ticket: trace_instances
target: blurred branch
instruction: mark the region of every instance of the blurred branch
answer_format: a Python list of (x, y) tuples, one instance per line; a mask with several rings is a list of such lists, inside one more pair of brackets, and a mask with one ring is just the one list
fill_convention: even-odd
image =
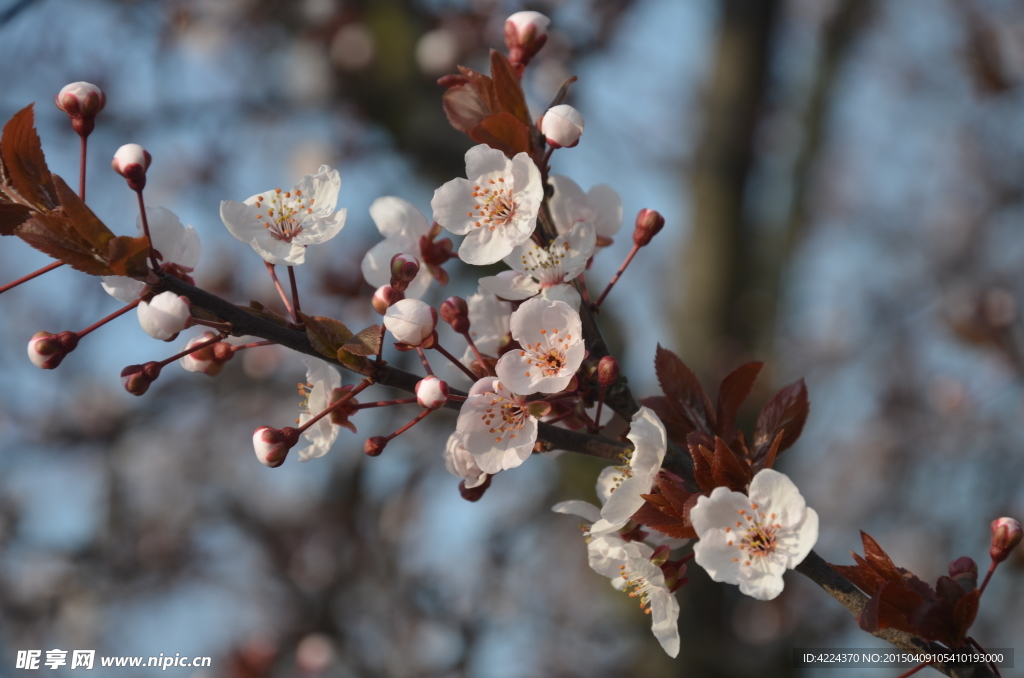
[(27, 9), (37, 1), (35, 0), (18, 0), (9, 7), (1, 11), (0, 12), (0, 27), (14, 19), (18, 14)]

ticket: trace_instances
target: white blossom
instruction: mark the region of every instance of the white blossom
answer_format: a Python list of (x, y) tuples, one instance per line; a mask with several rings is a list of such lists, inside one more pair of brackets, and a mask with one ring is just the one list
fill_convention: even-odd
[(581, 221), (575, 223), (569, 231), (560, 235), (547, 247), (542, 247), (531, 241), (518, 246), (504, 260), (513, 270), (480, 279), (480, 285), (500, 298), (511, 300), (522, 300), (538, 295), (543, 299), (564, 301), (575, 309), (579, 308), (581, 300), (579, 293), (568, 283), (582, 273), (595, 250), (596, 240), (594, 226), (588, 222)]
[(478, 487), (486, 481), (488, 474), (482, 471), (477, 464), (475, 457), (466, 449), (463, 440), (463, 434), (453, 431), (447, 442), (444, 457), (446, 468), (451, 474), (464, 480), (466, 490)]
[(519, 466), (531, 455), (537, 437), (538, 427), (537, 419), (530, 414), (524, 401), (511, 392), (495, 378), (488, 377), (478, 381), (470, 391), (469, 396), (461, 409), (455, 430), (463, 436), (463, 444), (474, 457), (481, 471), (492, 474)]
[[(416, 256), (422, 263), (424, 259), (419, 241), (430, 234), (431, 225), (423, 214), (414, 206), (401, 198), (387, 196), (376, 199), (370, 208), (370, 214), (378, 229), (386, 239), (369, 249), (361, 263), (361, 271), (366, 282), (376, 288), (389, 284), (391, 279), (390, 261), (396, 254), (405, 254)], [(427, 265), (422, 265), (414, 279), (405, 291), (406, 298), (420, 299), (428, 288), (432, 277)]]
[(513, 391), (520, 394), (545, 393), (557, 393), (565, 389), (582, 362), (585, 352), (579, 314), (565, 302), (534, 298), (523, 303), (511, 316), (510, 329), (512, 335), (520, 344), (521, 350), (508, 352), (500, 358), (496, 366), (496, 372), (503, 384)]
[[(306, 381), (299, 389), (306, 396), (301, 406), (304, 410), (300, 415), (298, 423), (300, 427), (329, 406), (332, 392), (343, 384), (340, 373), (336, 368), (317, 358), (305, 357), (302, 362), (307, 366)], [(300, 462), (324, 456), (330, 449), (339, 434), (339, 426), (332, 424), (329, 416), (324, 416), (303, 432), (303, 436), (310, 444), (298, 451)]]
[(802, 562), (818, 539), (818, 514), (808, 507), (800, 492), (787, 476), (771, 469), (763, 469), (754, 476), (747, 495), (717, 486), (709, 497), (701, 496), (691, 512), (691, 520), (700, 540), (694, 546), (695, 561), (705, 569), (714, 581), (738, 584), (741, 592), (760, 600), (771, 600), (778, 596), (784, 588), (783, 573)]
[(466, 154), (467, 179), (455, 178), (437, 189), (431, 202), (434, 220), (453, 233), (466, 236), (459, 249), (459, 256), (464, 262), (475, 265), (486, 265), (495, 263), (511, 253), (514, 248), (530, 238), (535, 228), (538, 212), (543, 196), (540, 172), (526, 153), (520, 153), (510, 160), (502, 152), (484, 145), (472, 147)]
[(602, 247), (611, 244), (612, 239), (621, 227), (623, 219), (622, 201), (618, 193), (608, 185), (602, 184), (594, 186), (586, 193), (570, 178), (560, 175), (550, 175), (549, 182), (555, 190), (549, 202), (552, 218), (558, 233), (567, 233), (576, 222), (585, 221), (594, 224), (597, 240), (597, 246)]
[(306, 175), (290, 191), (283, 191), (279, 188), (252, 196), (243, 203), (228, 200), (222, 201), (220, 211), (223, 223), (236, 238), (249, 244), (267, 262), (276, 265), (298, 265), (303, 263), (306, 246), (325, 242), (335, 236), (345, 225), (346, 209), (335, 210), (341, 183), (339, 173), (323, 164), (315, 175)]
[[(184, 227), (174, 213), (163, 207), (147, 207), (146, 212), (152, 245), (162, 256), (161, 269), (168, 269), (173, 265), (187, 273), (192, 271), (197, 264), (201, 253), (201, 247), (198, 235), (191, 225)], [(122, 302), (129, 303), (140, 297), (149, 287), (145, 283), (131, 278), (120, 276), (102, 276), (102, 286), (107, 293)], [(141, 216), (136, 218), (137, 233), (142, 236), (144, 232)]]

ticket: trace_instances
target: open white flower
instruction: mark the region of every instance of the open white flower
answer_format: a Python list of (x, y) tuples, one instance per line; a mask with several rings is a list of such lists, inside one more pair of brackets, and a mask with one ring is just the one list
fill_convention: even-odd
[[(162, 256), (161, 270), (171, 270), (173, 266), (186, 273), (191, 272), (198, 262), (201, 251), (199, 237), (191, 225), (184, 227), (174, 213), (162, 207), (146, 207), (146, 214), (153, 246)], [(106, 292), (120, 301), (129, 303), (140, 297), (149, 288), (145, 283), (131, 278), (119, 276), (102, 276), (102, 286)], [(141, 236), (144, 232), (141, 217), (136, 217), (137, 232)]]
[(561, 175), (551, 175), (548, 182), (554, 187), (554, 193), (549, 202), (552, 216), (558, 233), (567, 233), (576, 222), (585, 221), (594, 224), (598, 247), (610, 245), (613, 237), (621, 228), (623, 217), (622, 203), (619, 194), (609, 186), (602, 184), (592, 187), (587, 194), (573, 180)]
[(778, 596), (784, 588), (783, 573), (802, 562), (818, 539), (818, 514), (808, 507), (800, 492), (787, 476), (771, 469), (763, 469), (754, 476), (747, 495), (717, 486), (708, 497), (700, 497), (691, 513), (691, 520), (700, 540), (694, 546), (695, 561), (705, 569), (714, 581), (738, 584), (741, 592), (760, 600), (771, 600)]
[(461, 409), (457, 423), (456, 432), (462, 435), (465, 448), (474, 456), (480, 469), (486, 473), (492, 474), (519, 466), (531, 455), (537, 437), (538, 421), (527, 409), (527, 404), (491, 376), (478, 381), (469, 392), (469, 396)]
[(500, 151), (481, 144), (466, 152), (467, 179), (455, 178), (436, 190), (431, 203), (434, 220), (453, 233), (466, 236), (459, 249), (459, 257), (467, 263), (475, 265), (493, 264), (510, 254), (515, 247), (527, 241), (535, 229), (538, 212), (543, 196), (540, 172), (526, 153), (520, 153), (510, 160)]
[[(650, 561), (655, 549), (642, 542), (624, 540), (618, 530), (596, 535), (592, 526), (581, 525), (587, 541), (588, 563), (593, 570), (609, 578), (615, 588), (639, 599), (641, 609), (652, 615), (652, 631), (666, 652), (673, 657), (677, 656), (679, 649), (678, 619), (679, 607), (674, 594), (669, 591), (662, 570)], [(597, 507), (582, 501), (567, 501), (555, 505), (552, 510), (558, 513), (577, 515), (592, 523), (601, 522), (601, 513)]]
[(499, 297), (510, 300), (522, 300), (538, 295), (544, 299), (564, 301), (577, 310), (581, 301), (579, 293), (568, 283), (582, 273), (595, 250), (596, 238), (594, 227), (588, 222), (582, 221), (575, 223), (569, 231), (560, 235), (547, 247), (542, 247), (531, 241), (518, 246), (504, 260), (513, 270), (480, 279), (480, 285)]
[(592, 531), (597, 534), (618, 530), (624, 526), (645, 502), (641, 494), (649, 494), (655, 477), (660, 469), (666, 453), (667, 439), (664, 425), (651, 409), (642, 406), (633, 417), (628, 438), (634, 445), (634, 449), (628, 456), (627, 464), (613, 468), (616, 472), (606, 471), (598, 485), (598, 492), (607, 491), (609, 495), (601, 511), (602, 519), (594, 524)]
[[(302, 406), (304, 410), (300, 415), (298, 422), (299, 426), (303, 425), (330, 405), (330, 398), (334, 389), (342, 387), (342, 379), (340, 373), (337, 369), (323, 361), (312, 357), (305, 357), (302, 362), (307, 366), (306, 382), (300, 385), (300, 394), (305, 396)], [(325, 416), (303, 432), (303, 436), (310, 444), (297, 452), (301, 462), (324, 456), (330, 449), (339, 434), (339, 426), (332, 424), (329, 416)]]
[(453, 432), (447, 442), (444, 457), (446, 468), (451, 474), (464, 480), (466, 490), (478, 487), (486, 481), (488, 474), (482, 471), (477, 464), (475, 457), (466, 449), (463, 443), (463, 433)]
[(340, 173), (323, 164), (315, 175), (306, 175), (290, 191), (283, 191), (279, 188), (252, 196), (243, 203), (228, 200), (222, 201), (220, 211), (223, 223), (236, 238), (251, 245), (258, 254), (270, 264), (295, 266), (303, 263), (306, 245), (320, 244), (334, 237), (345, 225), (346, 209), (335, 211), (340, 185)]
[[(425, 262), (421, 246), (421, 238), (430, 236), (432, 226), (415, 206), (400, 198), (388, 196), (376, 199), (370, 208), (370, 215), (385, 240), (372, 247), (365, 255), (361, 263), (361, 271), (366, 282), (376, 288), (390, 284), (391, 278), (390, 260), (397, 254), (408, 254), (416, 257), (420, 262)], [(419, 299), (428, 289), (432, 275), (427, 265), (422, 265), (414, 279), (405, 291), (406, 298)]]
[(585, 353), (579, 313), (566, 303), (535, 298), (523, 303), (511, 316), (510, 329), (512, 335), (520, 344), (521, 350), (509, 352), (502, 356), (496, 366), (496, 373), (503, 383), (514, 392), (522, 394), (542, 393), (557, 393), (565, 389), (582, 362)]

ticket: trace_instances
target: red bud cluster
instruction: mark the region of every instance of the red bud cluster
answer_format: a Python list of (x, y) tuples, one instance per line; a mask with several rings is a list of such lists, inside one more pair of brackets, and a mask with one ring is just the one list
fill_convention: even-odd
[(159, 377), (162, 367), (159, 363), (151, 361), (141, 365), (131, 365), (124, 368), (121, 373), (121, 378), (124, 388), (130, 393), (134, 395), (140, 396), (147, 392), (151, 384)]
[(452, 296), (445, 300), (440, 307), (440, 317), (451, 326), (454, 331), (460, 334), (465, 334), (469, 331), (470, 323), (468, 316), (468, 306), (465, 300), (456, 296)]
[(634, 244), (639, 247), (647, 246), (656, 234), (661, 231), (665, 223), (664, 217), (658, 212), (652, 209), (644, 208), (638, 213), (635, 224), (635, 228), (633, 236)]
[(76, 348), (79, 340), (78, 333), (67, 331), (56, 334), (41, 331), (34, 334), (27, 347), (30, 360), (34, 365), (42, 369), (55, 369), (62, 361), (66, 355)]

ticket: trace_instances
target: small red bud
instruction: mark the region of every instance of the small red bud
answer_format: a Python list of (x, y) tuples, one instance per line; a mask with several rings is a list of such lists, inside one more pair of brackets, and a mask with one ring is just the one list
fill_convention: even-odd
[(221, 341), (211, 345), (212, 353), (215, 360), (219, 362), (226, 362), (234, 356), (233, 346), (225, 342)]
[(375, 457), (381, 454), (389, 441), (388, 437), (380, 436), (375, 436), (366, 440), (364, 444), (364, 452), (369, 456)]
[(514, 64), (525, 66), (547, 41), (547, 29), (551, 21), (542, 14), (532, 11), (521, 11), (510, 16), (506, 21), (504, 27), (504, 38), (509, 51), (509, 60)]
[(493, 475), (487, 475), (483, 483), (473, 488), (466, 488), (465, 481), (461, 481), (459, 485), (459, 490), (462, 497), (464, 499), (471, 502), (475, 502), (479, 500), (490, 486)]
[(125, 178), (130, 188), (135, 191), (142, 191), (146, 184), (146, 172), (152, 161), (151, 155), (142, 147), (137, 144), (127, 144), (120, 147), (115, 154), (112, 163), (113, 170)]
[(408, 254), (400, 253), (393, 256), (390, 263), (391, 277), (390, 286), (397, 291), (404, 292), (408, 285), (415, 279), (419, 272), (420, 264), (416, 257)]
[(456, 333), (464, 334), (469, 331), (470, 325), (468, 314), (468, 306), (465, 300), (456, 296), (452, 296), (445, 300), (440, 307), (440, 312), (441, 318), (451, 326)]
[(161, 364), (151, 361), (141, 365), (131, 365), (124, 368), (121, 373), (122, 384), (126, 390), (133, 395), (140, 396), (147, 392), (151, 384), (159, 377), (161, 370)]
[(404, 294), (395, 290), (388, 284), (377, 289), (373, 296), (371, 303), (375, 311), (382, 315), (384, 315), (390, 306), (404, 298)]
[(951, 562), (948, 569), (950, 577), (960, 585), (964, 592), (969, 592), (977, 588), (978, 572), (978, 567), (975, 561), (967, 556), (963, 556)]
[(78, 333), (67, 331), (56, 334), (41, 331), (34, 334), (27, 347), (30, 360), (34, 365), (42, 369), (55, 369), (70, 352), (76, 348), (79, 340)]
[(990, 552), (990, 558), (996, 563), (1004, 561), (1016, 546), (1021, 542), (1023, 534), (1021, 524), (1013, 518), (1003, 517), (993, 521), (991, 525), (992, 537)]
[(654, 210), (645, 208), (639, 211), (636, 219), (635, 228), (633, 236), (634, 244), (640, 247), (648, 245), (654, 236), (664, 227), (665, 221), (664, 217), (658, 212)]
[(612, 385), (619, 379), (620, 373), (619, 365), (616, 359), (611, 356), (603, 356), (598, 364), (597, 371), (598, 380), (601, 385), (606, 388)]
[(105, 96), (102, 90), (95, 85), (85, 82), (76, 82), (67, 85), (61, 89), (54, 99), (58, 108), (65, 112), (71, 120), (73, 129), (82, 137), (87, 137), (94, 129), (96, 115), (105, 108)]
[(253, 438), (254, 449), (259, 462), (271, 468), (275, 468), (283, 464), (289, 451), (297, 442), (300, 434), (296, 428), (286, 427), (281, 430), (266, 426), (261, 426), (254, 431)]

